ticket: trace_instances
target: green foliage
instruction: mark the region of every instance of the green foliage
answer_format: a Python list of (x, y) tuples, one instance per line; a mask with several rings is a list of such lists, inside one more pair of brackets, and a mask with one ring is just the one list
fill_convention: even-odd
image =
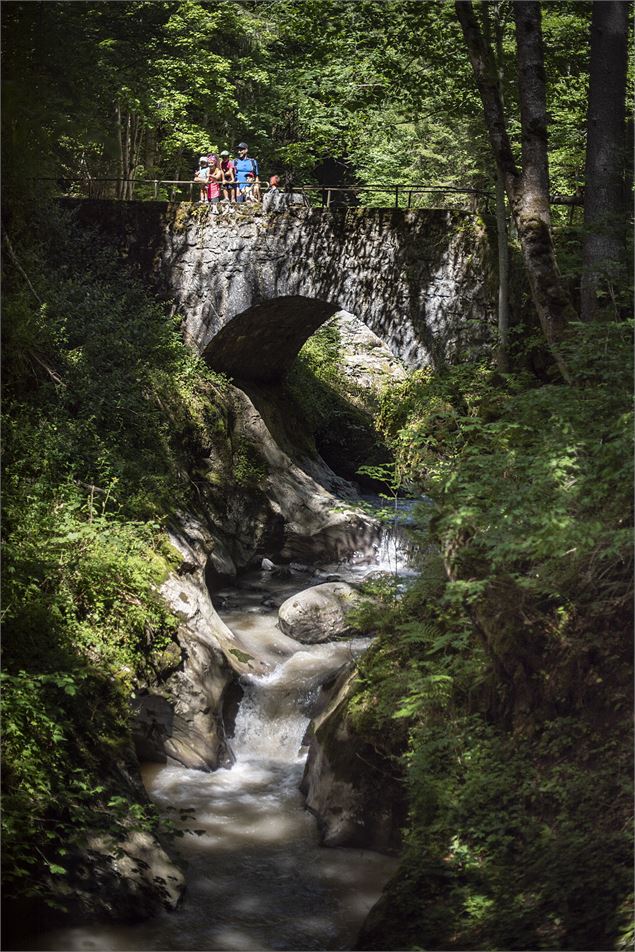
[(340, 394), (342, 388), (341, 357), (341, 345), (340, 336), (336, 323), (328, 322), (318, 329), (304, 344), (288, 377), (289, 388), (294, 399), (300, 405), (310, 427), (314, 433), (330, 424), (337, 415), (351, 412), (351, 407), (343, 406)]
[[(194, 155), (210, 148), (222, 149), (238, 108), (230, 75), (237, 64), (231, 53), (233, 42), (246, 38), (235, 3), (209, 4), (187, 0), (181, 3), (136, 1), (124, 4), (108, 2), (86, 7), (58, 2), (14, 5), (4, 22), (5, 81), (9, 95), (5, 124), (11, 181), (17, 183), (45, 167), (48, 175), (112, 176), (120, 173), (120, 162), (127, 166), (125, 174), (153, 177), (162, 169), (162, 177), (173, 178), (175, 165), (183, 177), (189, 177)], [(139, 124), (127, 150), (124, 144), (129, 122)]]
[(256, 447), (249, 443), (244, 443), (238, 449), (234, 451), (232, 463), (233, 478), (238, 486), (245, 488), (251, 487), (256, 488), (261, 487), (267, 476), (266, 462), (257, 451)]
[[(380, 420), (393, 433), (402, 458), (437, 503), (436, 530), (443, 538), (458, 598), (480, 597), (489, 581), (504, 579), (522, 594), (547, 596), (577, 588), (581, 574), (588, 573), (590, 586), (596, 577), (629, 575), (629, 499), (627, 489), (631, 478), (629, 393), (631, 381), (627, 345), (629, 330), (625, 324), (603, 324), (578, 327), (566, 350), (575, 378), (573, 387), (536, 386), (523, 377), (508, 377), (504, 386), (496, 386), (495, 374), (484, 366), (454, 370), (444, 378), (432, 378), (424, 371), (403, 385), (404, 400), (387, 403)], [(487, 565), (489, 572), (471, 583), (463, 567)], [(600, 581), (589, 591), (589, 599), (604, 603)]]
[(576, 325), (565, 347), (573, 385), (540, 385), (528, 376), (501, 377), (485, 365), (465, 365), (440, 376), (418, 371), (385, 401), (379, 418), (403, 471), (431, 497), (426, 524), (434, 546), (423, 558), (421, 576), (403, 598), (387, 597), (362, 609), (363, 625), (380, 636), (361, 663), (358, 684), (350, 704), (351, 716), (364, 738), (395, 737), (395, 724), (401, 725), (410, 804), (405, 859), (376, 916), (371, 948), (611, 949), (623, 943), (629, 930), (631, 781), (631, 657), (628, 649), (632, 593), (631, 531), (632, 438), (630, 328), (625, 324)]
[[(337, 321), (333, 319), (324, 324), (305, 343), (287, 377), (288, 393), (300, 410), (313, 445), (338, 474), (354, 480), (361, 474), (370, 486), (383, 486), (381, 477), (373, 475), (370, 469), (391, 455), (374, 425), (374, 416), (379, 405), (378, 393), (374, 388), (361, 386), (353, 375), (345, 372), (343, 350)], [(371, 464), (371, 468), (360, 468), (361, 463)]]
[(76, 854), (88, 830), (102, 830), (120, 840), (132, 826), (156, 827), (156, 816), (116, 779), (129, 745), (130, 697), (139, 685), (159, 681), (181, 650), (174, 640), (177, 624), (157, 590), (180, 559), (165, 539), (165, 524), (177, 507), (190, 505), (195, 488), (188, 476), (198, 461), (226, 443), (225, 383), (183, 347), (177, 325), (129, 274), (123, 261), (95, 234), (78, 231), (71, 216), (45, 207), (31, 214), (28, 232), (17, 215), (12, 220), (12, 246), (21, 271), (5, 258), (4, 385), (4, 506), (3, 611), (4, 849), (7, 896), (38, 895), (55, 904), (55, 879), (72, 875)]
[[(529, 373), (500, 377), (487, 364), (465, 365), (436, 376), (421, 370), (377, 402), (342, 381), (338, 331), (328, 324), (306, 344), (288, 383), (319, 446), (344, 446), (354, 472), (363, 460), (369, 478), (414, 486), (432, 501), (419, 511), (419, 532), (429, 538), (420, 578), (404, 595), (388, 579), (374, 584), (357, 624), (379, 636), (361, 664), (350, 713), (354, 725), (391, 759), (402, 749), (410, 796), (406, 858), (387, 896), (393, 912), (388, 942), (403, 948), (627, 948), (629, 941), (628, 754), (630, 698), (631, 472), (630, 340), (623, 324), (575, 326), (564, 349), (573, 385), (539, 384)], [(161, 677), (176, 625), (156, 593), (174, 558), (161, 533), (172, 511), (187, 506), (202, 483), (254, 488), (266, 473), (255, 447), (230, 445), (223, 382), (183, 347), (177, 325), (128, 273), (124, 262), (92, 234), (80, 235), (70, 217), (14, 203), (8, 221), (15, 254), (5, 255), (4, 348), (4, 733), (4, 844), (8, 894), (53, 896), (87, 830), (102, 829), (120, 839), (132, 823), (152, 827), (155, 818), (111, 779), (127, 742), (129, 696), (139, 682)], [(13, 3), (3, 17), (3, 139), (5, 182), (21, 200), (36, 190), (40, 203), (55, 175), (118, 176), (124, 164), (123, 138), (134, 125), (129, 174), (189, 178), (197, 154), (247, 138), (264, 171), (290, 170), (305, 180), (328, 158), (340, 158), (352, 181), (492, 187), (493, 170), (479, 102), (453, 5), (400, 0), (336, 3), (332, 0), (135, 2), (127, 3)], [(543, 4), (552, 191), (570, 193), (580, 184), (583, 169), (590, 4)], [(510, 4), (503, 1), (503, 92), (510, 115), (518, 115), (517, 68)], [(581, 234), (572, 220), (557, 236), (560, 264), (572, 287), (578, 278)], [(520, 126), (510, 122), (512, 147), (519, 152)], [(378, 426), (388, 446), (370, 451)], [(386, 194), (369, 191), (362, 201), (384, 203)]]
[[(343, 6), (331, 0), (247, 0), (239, 5), (223, 0), (211, 5), (203, 0), (107, 2), (86, 6), (58, 2), (11, 5), (4, 19), (5, 148), (8, 174), (19, 190), (44, 163), (48, 175), (118, 176), (122, 160), (116, 106), (120, 109), (124, 139), (128, 117), (139, 126), (131, 172), (139, 177), (189, 177), (199, 152), (233, 147), (245, 137), (267, 172), (287, 170), (307, 181), (326, 158), (342, 160), (351, 180), (366, 185), (400, 182), (493, 187), (493, 169), (480, 105), (453, 5), (413, 0), (361, 0)], [(579, 183), (583, 172), (588, 71), (589, 4), (563, 2), (543, 6), (553, 191), (571, 193)], [(502, 3), (504, 96), (512, 114), (517, 115), (516, 63), (513, 24), (508, 3)], [(386, 204), (386, 193), (369, 191), (362, 194), (362, 203)], [(437, 204), (439, 196), (415, 196), (414, 205)], [(510, 130), (516, 151), (520, 146), (518, 122)]]
[(114, 758), (126, 759), (126, 712), (121, 689), (102, 672), (75, 659), (73, 669), (46, 674), (35, 674), (22, 670), (2, 676), (3, 755), (3, 863), (6, 893), (24, 898), (42, 896), (53, 906), (59, 908), (50, 876), (68, 878), (84, 840), (85, 830), (103, 831), (122, 839), (131, 828), (155, 829), (157, 821), (154, 808), (134, 802), (131, 797), (115, 796)]

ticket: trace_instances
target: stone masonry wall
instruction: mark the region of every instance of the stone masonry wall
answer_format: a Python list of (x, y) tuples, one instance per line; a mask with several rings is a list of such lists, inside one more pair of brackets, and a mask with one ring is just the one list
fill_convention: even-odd
[(184, 336), (217, 368), (239, 378), (273, 380), (288, 368), (305, 339), (334, 312), (345, 309), (363, 320), (410, 367), (460, 360), (489, 346), (495, 326), (495, 290), (493, 256), (484, 222), (475, 214), (446, 210), (314, 209), (293, 206), (264, 213), (260, 207), (198, 206), (184, 203), (74, 201), (81, 219), (100, 225), (125, 247), (129, 256), (183, 315)]

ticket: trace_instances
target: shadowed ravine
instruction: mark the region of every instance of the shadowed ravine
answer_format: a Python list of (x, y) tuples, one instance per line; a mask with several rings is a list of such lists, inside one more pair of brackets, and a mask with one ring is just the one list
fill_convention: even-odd
[[(177, 766), (144, 765), (143, 778), (152, 799), (167, 816), (176, 817), (175, 809), (192, 811), (181, 825), (189, 830), (176, 846), (185, 866), (187, 893), (180, 909), (131, 926), (106, 924), (54, 930), (29, 948), (68, 950), (186, 950), (351, 949), (360, 927), (397, 865), (397, 859), (368, 850), (320, 847), (317, 821), (306, 809), (299, 788), (308, 749), (301, 745), (323, 684), (370, 645), (370, 638), (356, 638), (313, 645), (301, 644), (278, 630), (276, 603), (324, 579), (294, 572), (289, 577), (276, 579), (268, 572), (252, 572), (234, 585), (216, 593), (215, 601), (224, 621), (240, 636), (242, 645), (267, 665), (267, 673), (242, 679), (243, 696), (229, 730), (234, 766), (207, 774)], [(379, 552), (378, 561), (364, 567), (336, 567), (340, 577), (354, 582), (383, 566)]]

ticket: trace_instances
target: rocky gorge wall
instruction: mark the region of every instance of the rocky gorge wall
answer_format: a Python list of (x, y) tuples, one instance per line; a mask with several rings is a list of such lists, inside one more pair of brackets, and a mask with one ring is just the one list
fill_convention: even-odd
[(182, 316), (184, 337), (217, 369), (241, 380), (273, 381), (286, 372), (306, 339), (335, 311), (348, 310), (368, 325), (409, 368), (459, 360), (487, 347), (494, 335), (496, 306), (493, 261), (486, 223), (475, 214), (455, 210), (313, 209), (291, 205), (267, 212), (258, 207), (195, 206), (187, 203), (83, 201), (66, 200), (84, 222), (99, 226), (126, 249), (126, 254)]
[[(224, 737), (223, 706), (239, 675), (257, 672), (258, 665), (218, 616), (211, 602), (209, 580), (235, 576), (239, 570), (275, 553), (282, 561), (335, 561), (371, 544), (380, 526), (341, 500), (354, 500), (354, 489), (317, 458), (300, 451), (297, 434), (285, 429), (261, 385), (277, 380), (291, 364), (306, 337), (342, 307), (361, 318), (407, 365), (437, 364), (486, 345), (491, 336), (494, 312), (488, 247), (484, 225), (472, 216), (451, 212), (323, 211), (291, 208), (265, 214), (259, 209), (227, 209), (215, 216), (208, 208), (157, 203), (73, 202), (82, 222), (98, 226), (116, 242), (149, 283), (182, 315), (184, 337), (213, 367), (254, 386), (226, 388), (224, 428), (187, 473), (200, 499), (195, 511), (180, 513), (170, 529), (170, 540), (181, 561), (161, 589), (180, 625), (158, 677), (140, 687), (135, 700), (135, 742), (138, 758), (214, 771), (230, 756)], [(379, 849), (395, 849), (398, 817), (384, 808), (368, 811), (377, 778), (343, 774), (341, 768), (357, 739), (337, 727), (342, 705), (318, 726), (305, 782), (311, 808), (323, 818), (324, 840), (339, 844), (369, 842)], [(183, 886), (174, 870), (174, 895), (150, 897), (174, 907)], [(128, 893), (135, 894), (136, 884), (122, 871), (116, 871)], [(161, 845), (149, 843), (147, 851), (163, 864)]]
[[(285, 561), (330, 562), (349, 557), (353, 552), (370, 548), (380, 537), (381, 527), (374, 519), (354, 508), (355, 494), (353, 486), (335, 475), (321, 459), (304, 455), (283, 431), (273, 434), (251, 398), (235, 387), (227, 388), (227, 428), (192, 471), (201, 504), (196, 512), (181, 513), (170, 529), (170, 541), (181, 560), (177, 570), (169, 576), (161, 591), (180, 623), (170, 658), (157, 681), (144, 687), (136, 699), (135, 742), (139, 759), (160, 762), (173, 761), (194, 769), (213, 770), (227, 761), (228, 752), (224, 737), (223, 708), (226, 693), (239, 675), (259, 672), (259, 665), (215, 612), (209, 591), (216, 579), (232, 579), (246, 566), (258, 565), (265, 554)], [(237, 459), (242, 465), (246, 458), (253, 472), (237, 482), (235, 472)]]

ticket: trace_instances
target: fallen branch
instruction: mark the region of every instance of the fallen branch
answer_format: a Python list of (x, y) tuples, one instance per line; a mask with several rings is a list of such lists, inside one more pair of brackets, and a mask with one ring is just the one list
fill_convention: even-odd
[(96, 493), (106, 495), (107, 491), (93, 484), (89, 483), (79, 480), (73, 480), (76, 484), (88, 490), (92, 493)]
[(28, 275), (22, 266), (14, 250), (8, 234), (4, 229), (4, 240), (11, 260), (19, 272), (24, 278), (30, 290), (40, 305), (44, 304), (42, 300), (35, 289)]

